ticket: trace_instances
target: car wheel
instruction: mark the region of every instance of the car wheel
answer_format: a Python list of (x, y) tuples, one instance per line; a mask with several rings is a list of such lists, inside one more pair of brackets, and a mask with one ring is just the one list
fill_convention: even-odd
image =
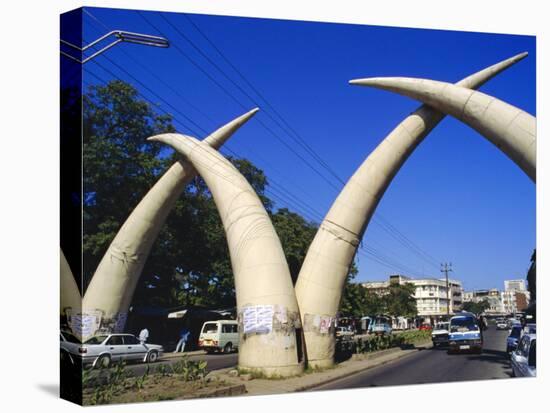
[(111, 359), (109, 355), (103, 354), (105, 355), (102, 355), (96, 360), (95, 367), (100, 369), (109, 367), (111, 363)]
[(233, 347), (231, 342), (230, 342), (226, 344), (223, 350), (223, 352), (227, 354), (232, 352), (233, 351)]
[(158, 352), (156, 351), (150, 351), (147, 357), (147, 362), (149, 363), (153, 363), (157, 361), (158, 359)]

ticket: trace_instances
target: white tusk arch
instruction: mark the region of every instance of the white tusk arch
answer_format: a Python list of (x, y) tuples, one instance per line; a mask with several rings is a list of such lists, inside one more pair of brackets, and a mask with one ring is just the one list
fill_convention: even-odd
[(188, 159), (205, 181), (212, 194), (225, 229), (235, 281), (240, 340), (239, 347), (239, 367), (246, 369), (257, 370), (269, 376), (290, 376), (302, 373), (304, 366), (301, 344), (301, 340), (296, 338), (300, 333), (300, 316), (289, 270), (281, 244), (270, 218), (258, 196), (242, 174), (226, 159), (217, 151), (193, 138), (175, 134), (163, 134), (148, 139), (166, 143)]
[[(320, 329), (318, 319), (333, 320), (338, 311), (346, 278), (361, 239), (378, 204), (395, 175), (414, 150), (445, 115), (427, 106), (423, 105), (401, 122), (378, 146), (366, 159), (349, 180), (333, 203), (310, 246), (299, 274), (295, 289), (302, 317), (308, 362), (312, 366), (324, 367), (332, 365), (334, 361), (335, 338), (333, 332)], [(477, 88), (497, 74), (524, 58), (528, 53), (522, 53), (493, 65), (462, 80), (457, 84), (471, 88)]]
[(442, 112), (450, 115), (467, 124), (480, 133), (496, 146), (512, 160), (535, 182), (536, 178), (536, 118), (520, 109), (489, 95), (463, 87), (443, 82), (425, 79), (407, 78), (371, 78), (353, 80), (349, 83), (364, 86), (369, 86), (395, 92), (423, 102)]
[[(151, 249), (168, 215), (188, 183), (197, 175), (193, 166), (184, 160), (180, 160), (170, 167), (167, 171), (148, 192), (129, 216), (120, 229), (100, 262), (86, 291), (83, 302), (84, 313), (95, 313), (99, 310), (103, 315), (102, 324), (114, 326), (119, 330), (123, 329), (126, 317), (135, 289), (143, 268)], [(204, 139), (204, 143), (219, 149), (231, 136), (260, 109), (256, 108), (233, 120), (220, 128)]]
[(66, 315), (65, 313), (67, 309), (75, 313), (80, 313), (82, 305), (82, 298), (76, 281), (62, 250), (60, 248), (60, 315)]

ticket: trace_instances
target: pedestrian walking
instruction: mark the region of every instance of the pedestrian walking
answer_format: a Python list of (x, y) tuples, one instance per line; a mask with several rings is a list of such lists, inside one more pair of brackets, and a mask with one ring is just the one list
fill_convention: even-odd
[(139, 341), (142, 343), (140, 344), (145, 344), (149, 336), (149, 332), (147, 328), (144, 328), (140, 331), (139, 336)]
[(180, 352), (184, 352), (185, 347), (187, 341), (190, 334), (189, 329), (188, 331), (185, 327), (181, 330), (180, 334), (180, 338), (177, 344), (175, 351), (175, 353)]

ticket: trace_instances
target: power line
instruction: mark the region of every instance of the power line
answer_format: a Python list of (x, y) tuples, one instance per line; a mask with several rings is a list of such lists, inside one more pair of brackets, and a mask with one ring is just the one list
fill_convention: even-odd
[[(261, 93), (224, 54), (214, 43), (192, 20), (187, 14), (184, 14), (185, 18), (220, 56), (237, 74), (261, 99), (292, 132), (295, 136), (294, 140), (307, 150), (314, 159), (342, 184), (347, 184), (307, 143), (288, 123)], [(372, 220), (381, 227), (404, 246), (409, 249), (421, 259), (427, 262), (433, 267), (437, 267), (437, 260), (414, 243), (401, 232), (387, 221), (379, 212), (378, 217), (374, 216)], [(221, 73), (258, 106), (261, 106), (254, 99), (239, 86), (214, 62), (187, 36), (170, 22), (166, 17), (159, 13), (162, 18), (185, 39)], [(278, 122), (276, 122), (284, 131), (288, 133)]]
[[(305, 158), (291, 147), (286, 141), (279, 136), (258, 117), (254, 119), (269, 133), (278, 140), (278, 141), (303, 162), (337, 192), (340, 189), (329, 180)], [(173, 42), (173, 48), (181, 54), (184, 58), (190, 62), (224, 92), (228, 96), (242, 108), (247, 109), (244, 105), (220, 83), (215, 79), (176, 44)], [(140, 11), (136, 11), (149, 25), (159, 33), (164, 33), (146, 17)]]
[[(192, 123), (203, 131), (205, 130), (201, 128), (201, 127), (189, 118), (180, 112), (178, 110), (163, 99), (157, 94), (155, 93), (149, 88), (130, 74), (124, 69), (110, 59), (107, 58), (107, 60), (117, 67), (127, 75), (133, 79), (140, 84), (151, 93), (163, 101), (187, 119), (192, 122)], [(391, 224), (387, 223), (386, 226), (382, 226), (382, 228), (386, 230), (391, 235), (395, 238), (399, 240), (399, 232), (394, 226), (390, 227)], [(402, 234), (401, 241), (401, 243), (408, 248), (411, 249), (411, 245), (415, 245)], [(301, 201), (296, 197), (289, 192), (282, 186), (284, 193), (285, 191), (288, 194), (300, 203), (302, 203), (302, 205), (307, 205)], [(154, 29), (161, 33), (162, 33), (157, 27), (153, 25), (143, 16), (142, 16)], [(197, 67), (217, 84), (220, 86), (219, 83), (216, 82), (205, 72), (196, 64), (195, 64)], [(178, 121), (176, 117), (170, 114), (176, 121), (181, 124), (188, 129), (191, 129), (186, 125), (181, 123), (181, 121)], [(86, 13), (89, 15), (97, 21), (104, 26), (97, 18), (89, 13)], [(185, 55), (178, 46), (175, 48), (177, 49)], [(116, 78), (116, 77), (111, 71), (111, 75)], [(240, 106), (244, 107), (243, 105), (238, 102)], [(224, 89), (226, 93), (230, 93), (228, 91)], [(419, 257), (424, 259), (422, 255), (418, 255), (421, 256)], [(403, 240), (408, 240), (409, 242), (408, 243)], [(288, 195), (287, 198), (287, 203), (289, 203), (288, 200)], [(319, 214), (315, 211), (315, 215)], [(102, 69), (106, 70), (103, 66)], [(397, 234), (397, 238), (395, 235), (392, 234)], [(161, 78), (157, 78), (157, 80), (159, 79)]]
[[(308, 153), (330, 173), (336, 180), (345, 186), (345, 183), (330, 167), (313, 149), (304, 139), (300, 137), (296, 131), (290, 127), (284, 119), (262, 95), (251, 84), (239, 71), (236, 71), (245, 82), (266, 104), (289, 129), (294, 132), (294, 135), (287, 130), (276, 118), (271, 115), (269, 111), (263, 111), (266, 115), (290, 137)], [(226, 73), (222, 68), (205, 53), (187, 36), (179, 28), (175, 26), (161, 12), (156, 13), (183, 38), (202, 56), (213, 66), (230, 82), (242, 93), (257, 106), (261, 106), (258, 102)], [(201, 33), (212, 46), (213, 43)], [(222, 56), (227, 63), (229, 60)], [(235, 66), (231, 65), (234, 70)], [(215, 48), (219, 53), (219, 49)]]

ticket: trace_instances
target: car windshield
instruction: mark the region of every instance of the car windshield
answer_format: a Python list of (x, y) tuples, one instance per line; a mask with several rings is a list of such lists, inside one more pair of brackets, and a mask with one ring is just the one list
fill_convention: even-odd
[(86, 341), (85, 340), (85, 344), (101, 344), (107, 337), (107, 335), (99, 335), (91, 338)]
[(468, 317), (469, 318), (460, 318), (451, 320), (451, 332), (459, 332), (474, 331), (478, 330), (478, 326), (477, 325), (474, 321), (473, 319)]
[(448, 323), (439, 323), (438, 325), (437, 323), (435, 328), (438, 329), (443, 330), (447, 330), (449, 325)]
[(519, 338), (521, 334), (521, 327), (513, 327), (510, 332), (510, 337), (517, 338)]
[(67, 332), (62, 332), (63, 336), (67, 342), (76, 343), (80, 344), (81, 342), (81, 340), (80, 340), (72, 334)]
[(216, 323), (208, 323), (204, 325), (202, 332), (205, 333), (216, 333), (218, 329), (218, 327)]

